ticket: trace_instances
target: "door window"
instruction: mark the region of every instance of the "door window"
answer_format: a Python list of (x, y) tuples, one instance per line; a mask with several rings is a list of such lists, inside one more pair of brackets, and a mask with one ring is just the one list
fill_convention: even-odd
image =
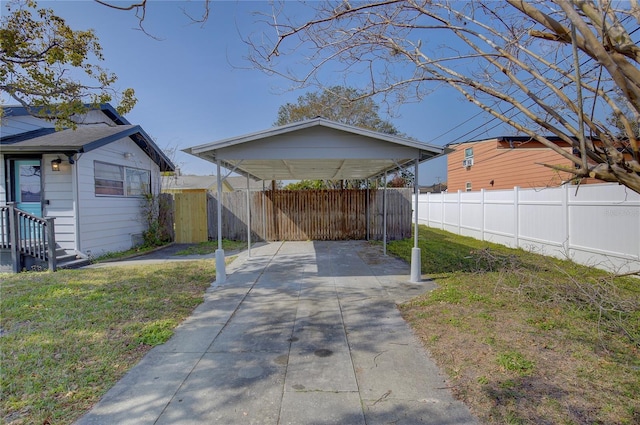
[(40, 165), (19, 164), (19, 197), (18, 202), (23, 203), (41, 203), (41, 169)]

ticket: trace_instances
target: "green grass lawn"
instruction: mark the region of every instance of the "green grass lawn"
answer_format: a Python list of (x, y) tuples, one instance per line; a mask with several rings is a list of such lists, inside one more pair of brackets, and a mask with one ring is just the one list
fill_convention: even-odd
[[(218, 241), (207, 241), (191, 246), (188, 248), (177, 253), (177, 255), (204, 255), (213, 253), (217, 250), (218, 246)], [(236, 241), (225, 239), (222, 240), (224, 251), (237, 251), (242, 250), (247, 248), (247, 243), (242, 241)]]
[[(438, 288), (402, 305), (400, 310), (451, 382), (447, 385), (486, 424), (640, 424), (640, 280), (630, 277), (615, 278), (597, 270), (420, 226), (419, 242), (422, 249), (422, 271), (437, 282)], [(137, 266), (106, 268), (0, 275), (1, 424), (69, 424), (86, 411), (154, 345), (167, 341), (174, 329), (202, 301), (204, 291), (215, 278), (214, 261), (193, 261)], [(414, 240), (390, 242), (389, 252), (409, 260)], [(191, 253), (207, 253), (210, 245)]]
[[(434, 280), (438, 288), (400, 306), (403, 316), (410, 323), (442, 370), (448, 374), (454, 394), (468, 405), (484, 424), (640, 424), (640, 279), (632, 277), (613, 277), (602, 271), (520, 250), (516, 250), (420, 226), (419, 236), (422, 258), (422, 271)], [(390, 242), (389, 252), (410, 261), (412, 240)]]
[(165, 342), (172, 334), (174, 329), (203, 299), (204, 291), (216, 277), (213, 261), (165, 263), (161, 265), (65, 270), (54, 273), (34, 272), (0, 275), (0, 305), (2, 396), (0, 400), (2, 424), (69, 424), (89, 408), (153, 346)]

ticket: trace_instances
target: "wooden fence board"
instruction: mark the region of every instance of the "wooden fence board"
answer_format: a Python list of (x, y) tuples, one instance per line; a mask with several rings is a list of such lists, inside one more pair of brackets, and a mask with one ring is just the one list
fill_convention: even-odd
[(174, 217), (175, 241), (178, 243), (197, 243), (207, 241), (207, 204), (206, 193), (202, 192), (191, 192), (189, 193), (178, 193), (174, 194)]
[[(271, 191), (252, 193), (250, 199), (252, 240), (330, 240), (367, 239), (367, 208), (370, 209), (370, 238), (379, 240), (383, 239), (383, 190), (370, 190), (370, 206), (367, 207), (367, 190), (331, 190)], [(412, 214), (411, 189), (388, 189), (387, 194), (387, 238), (392, 240), (410, 237), (412, 228), (411, 221)], [(247, 240), (247, 202), (246, 192), (222, 193), (223, 214), (222, 219), (223, 237), (236, 240)], [(209, 239), (217, 239), (217, 205), (215, 196), (209, 195), (207, 203)]]

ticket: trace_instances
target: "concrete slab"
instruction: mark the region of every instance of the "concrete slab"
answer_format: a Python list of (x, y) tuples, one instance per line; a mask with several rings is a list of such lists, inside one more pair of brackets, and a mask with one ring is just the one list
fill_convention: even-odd
[(279, 416), (286, 365), (282, 357), (272, 353), (206, 353), (166, 408), (155, 424), (276, 424)]
[(166, 353), (156, 350), (152, 350), (115, 385), (107, 393), (93, 409), (77, 421), (76, 425), (97, 425), (112, 424), (135, 425), (154, 424), (173, 397), (177, 389), (191, 372), (200, 359), (200, 353)]
[[(397, 398), (408, 400), (419, 400), (426, 397), (437, 399), (448, 392), (435, 389), (446, 387), (445, 380), (434, 365), (416, 345), (404, 345), (393, 342), (372, 344), (363, 348), (352, 348), (351, 352), (362, 399), (367, 400), (376, 400), (388, 393)], [(420, 376), (416, 377), (417, 372)]]
[(119, 382), (76, 424), (258, 424), (262, 425), (305, 424), (474, 424), (475, 420), (463, 404), (453, 399), (442, 376), (396, 308), (396, 302), (418, 294), (432, 287), (433, 283), (408, 284), (409, 266), (394, 258), (381, 256), (379, 247), (360, 241), (339, 242), (283, 242), (264, 244), (254, 248), (250, 259), (246, 251), (227, 267), (227, 281), (223, 284), (213, 284), (205, 294), (205, 301), (176, 329), (173, 337), (165, 344), (155, 348)]
[(317, 425), (354, 425), (365, 424), (365, 420), (360, 402), (358, 392), (332, 392), (326, 393), (298, 391), (300, 392), (285, 392), (282, 403), (282, 411), (279, 424), (284, 425), (298, 425), (302, 424)]
[(459, 408), (454, 404), (444, 404), (439, 400), (434, 400), (426, 398), (416, 401), (410, 400), (380, 399), (373, 401), (368, 400), (364, 402), (364, 413), (367, 425), (386, 425), (390, 424), (399, 425), (418, 425), (422, 424), (429, 425), (452, 425), (473, 424), (464, 408)]
[(328, 345), (297, 350), (292, 347), (289, 357), (286, 380), (285, 391), (341, 392), (358, 392), (358, 386), (349, 350), (345, 348), (339, 349), (335, 346)]
[(247, 297), (243, 303), (237, 309), (233, 318), (233, 323), (246, 323), (256, 325), (264, 324), (275, 325), (288, 325), (293, 326), (296, 316), (298, 298), (273, 296), (273, 297), (258, 296), (260, 297)]
[(197, 323), (191, 322), (181, 324), (175, 331), (170, 340), (156, 348), (157, 351), (165, 352), (184, 353), (201, 353), (207, 350), (216, 338), (225, 325), (224, 323), (209, 322), (201, 320)]
[(288, 355), (290, 347), (292, 332), (291, 326), (277, 326), (273, 324), (262, 324), (240, 323), (234, 322), (226, 327), (209, 347), (207, 351), (212, 352), (270, 352)]

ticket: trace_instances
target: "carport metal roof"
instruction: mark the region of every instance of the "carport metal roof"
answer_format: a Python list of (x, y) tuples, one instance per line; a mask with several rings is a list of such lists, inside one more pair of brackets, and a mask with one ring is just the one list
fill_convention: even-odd
[[(185, 152), (217, 164), (218, 172), (218, 200), (221, 196), (221, 166), (255, 180), (290, 180), (319, 179), (332, 180), (373, 178), (398, 169), (414, 165), (416, 182), (418, 178), (418, 163), (447, 153), (445, 148), (426, 144), (402, 137), (381, 133), (339, 123), (319, 117), (314, 119), (294, 123), (253, 133), (187, 148)], [(216, 253), (216, 281), (221, 283), (226, 280), (226, 275), (221, 233), (221, 202), (218, 206), (218, 249)], [(411, 281), (420, 281), (420, 251), (417, 244), (417, 203), (418, 190), (415, 184), (415, 219), (414, 246), (411, 263)], [(248, 234), (250, 238), (250, 223), (248, 223)]]
[(220, 160), (222, 166), (228, 169), (257, 180), (288, 180), (321, 179), (331, 180), (371, 178), (413, 164), (417, 158), (420, 162), (442, 155), (445, 150), (441, 147), (426, 144), (402, 137), (381, 133), (339, 123), (322, 118), (316, 118), (249, 134), (195, 146), (183, 151), (215, 163)]

